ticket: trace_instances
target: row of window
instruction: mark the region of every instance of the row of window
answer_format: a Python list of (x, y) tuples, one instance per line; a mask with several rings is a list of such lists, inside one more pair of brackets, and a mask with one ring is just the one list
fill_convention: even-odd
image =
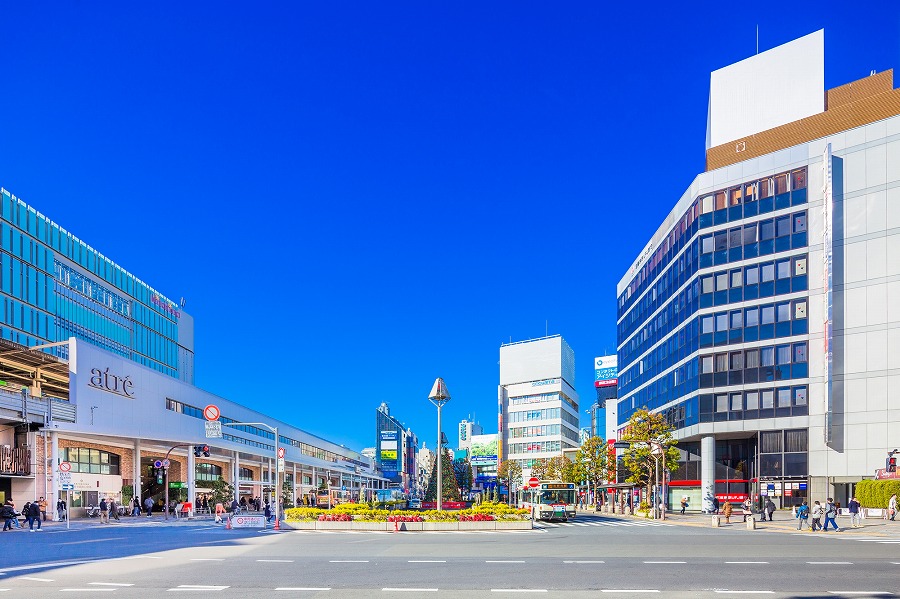
[[(793, 205), (798, 205), (806, 202), (806, 167), (790, 172), (781, 173), (715, 192), (696, 199), (674, 226), (667, 237), (663, 239), (655, 250), (637, 270), (632, 280), (620, 296), (618, 304), (618, 319), (627, 311), (633, 299), (640, 295), (647, 283), (655, 278), (693, 237), (699, 228), (736, 220)], [(794, 191), (793, 198), (784, 195)], [(762, 201), (761, 206), (756, 200)]]
[(131, 309), (131, 302), (94, 281), (60, 262), (54, 261), (55, 278), (63, 284), (124, 317), (130, 319)]
[(700, 376), (699, 387), (702, 389), (761, 382), (803, 378), (808, 377), (808, 342), (804, 342), (726, 352), (710, 355), (700, 356)]
[(551, 393), (546, 393), (512, 397), (509, 398), (510, 406), (523, 405), (552, 401), (561, 401), (574, 409), (577, 414), (578, 408), (578, 404), (564, 393), (560, 392), (555, 392)]
[(808, 243), (807, 232), (807, 215), (805, 211), (772, 219), (760, 221), (706, 235), (700, 237), (700, 250), (699, 267), (702, 268), (754, 258), (788, 250), (807, 247)]
[(509, 433), (511, 438), (533, 437), (559, 435), (561, 431), (560, 432), (561, 425), (557, 424), (550, 425), (543, 425), (535, 426), (510, 428)]
[(806, 254), (752, 265), (746, 267), (722, 271), (701, 277), (699, 307), (706, 308), (779, 295), (804, 291), (808, 290), (808, 259)]
[(94, 474), (120, 475), (120, 456), (112, 453), (96, 449), (88, 448), (65, 448), (63, 451), (64, 460), (70, 463), (72, 472)]
[(713, 422), (747, 420), (781, 417), (803, 416), (808, 414), (808, 386), (801, 385), (739, 391), (729, 393), (699, 394), (700, 422)]
[(15, 256), (4, 252), (0, 252), (0, 290), (9, 295), (24, 301), (42, 310), (52, 311), (52, 297), (49, 291), (52, 287), (53, 276), (31, 265)]
[(217, 481), (222, 479), (222, 467), (217, 465), (206, 463), (197, 463), (195, 467), (195, 477), (197, 481)]
[(511, 443), (509, 446), (509, 450), (510, 454), (532, 453), (561, 451), (561, 441), (535, 441), (537, 442), (523, 443)]
[(808, 333), (807, 298), (797, 300), (780, 302), (706, 315), (700, 317), (700, 340), (699, 345), (701, 349), (719, 345), (724, 345), (800, 335)]
[(540, 420), (544, 420), (561, 419), (578, 428), (579, 423), (577, 417), (559, 408), (545, 408), (543, 409), (513, 412), (509, 412), (508, 417), (508, 422), (513, 423)]

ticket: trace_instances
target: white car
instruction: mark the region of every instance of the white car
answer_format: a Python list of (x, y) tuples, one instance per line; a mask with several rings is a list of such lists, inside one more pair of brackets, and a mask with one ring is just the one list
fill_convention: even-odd
[(422, 507), (422, 503), (420, 499), (411, 499), (408, 503), (408, 507), (411, 509), (419, 509)]

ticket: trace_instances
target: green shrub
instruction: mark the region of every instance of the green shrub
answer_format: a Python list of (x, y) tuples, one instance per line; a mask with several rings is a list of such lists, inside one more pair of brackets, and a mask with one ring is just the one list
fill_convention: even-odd
[(879, 508), (886, 509), (888, 505), (888, 501), (892, 494), (896, 494), (900, 495), (900, 480), (896, 479), (890, 480), (863, 480), (856, 484), (855, 491), (856, 496), (862, 507), (871, 508)]
[(290, 521), (313, 521), (318, 519), (319, 515), (323, 514), (327, 511), (319, 508), (305, 507), (300, 507), (296, 508), (290, 508), (285, 511), (285, 520)]

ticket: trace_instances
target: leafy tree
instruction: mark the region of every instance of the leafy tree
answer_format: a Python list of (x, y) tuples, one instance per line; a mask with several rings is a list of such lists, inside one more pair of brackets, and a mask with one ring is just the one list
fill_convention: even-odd
[(497, 472), (498, 479), (507, 481), (507, 485), (511, 490), (521, 485), (522, 479), (522, 470), (521, 466), (517, 461), (511, 460), (504, 460), (499, 466)]
[(606, 444), (600, 436), (592, 436), (584, 441), (576, 455), (573, 468), (577, 482), (586, 482), (595, 488), (602, 483), (607, 473), (607, 461), (608, 449)]
[(453, 461), (453, 472), (456, 478), (459, 487), (463, 492), (468, 493), (471, 489), (474, 479), (472, 466), (469, 458), (459, 459)]
[(531, 468), (531, 476), (540, 479), (545, 479), (549, 478), (548, 471), (550, 466), (548, 458), (541, 458), (534, 461)]
[(554, 456), (547, 461), (546, 478), (552, 480), (562, 480), (564, 470), (572, 464), (571, 460), (569, 458), (559, 455), (561, 456)]
[(235, 490), (233, 485), (221, 479), (210, 482), (211, 494), (211, 502), (213, 506), (217, 503), (221, 503), (227, 507), (231, 505), (231, 503), (235, 496)]
[[(621, 441), (631, 441), (629, 448), (624, 451), (623, 462), (630, 472), (630, 476), (625, 480), (645, 487), (649, 498), (651, 485), (655, 478), (655, 467), (658, 458), (661, 474), (663, 469), (674, 470), (678, 467), (679, 453), (676, 447), (676, 441), (672, 435), (673, 428), (661, 414), (649, 412), (645, 407), (636, 411), (629, 420), (621, 437)], [(663, 455), (659, 456), (660, 449)]]
[(562, 482), (577, 483), (581, 482), (584, 480), (581, 476), (575, 463), (571, 462), (571, 461), (562, 468), (561, 477)]
[[(456, 479), (452, 461), (448, 452), (444, 451), (440, 451), (441, 467), (442, 497), (442, 501), (460, 501), (459, 485)], [(425, 498), (426, 501), (437, 501), (437, 459), (433, 463)]]

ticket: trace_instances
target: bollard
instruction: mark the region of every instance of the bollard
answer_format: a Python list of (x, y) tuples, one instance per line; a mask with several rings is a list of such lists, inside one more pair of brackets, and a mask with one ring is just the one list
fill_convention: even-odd
[(756, 530), (756, 522), (754, 517), (750, 515), (747, 519), (746, 523), (748, 531), (749, 530)]
[(716, 515), (712, 516), (711, 526), (714, 527), (720, 527), (721, 523), (721, 521), (720, 516)]
[(230, 530), (232, 529), (231, 522), (231, 516), (229, 515), (226, 522), (226, 530)]

